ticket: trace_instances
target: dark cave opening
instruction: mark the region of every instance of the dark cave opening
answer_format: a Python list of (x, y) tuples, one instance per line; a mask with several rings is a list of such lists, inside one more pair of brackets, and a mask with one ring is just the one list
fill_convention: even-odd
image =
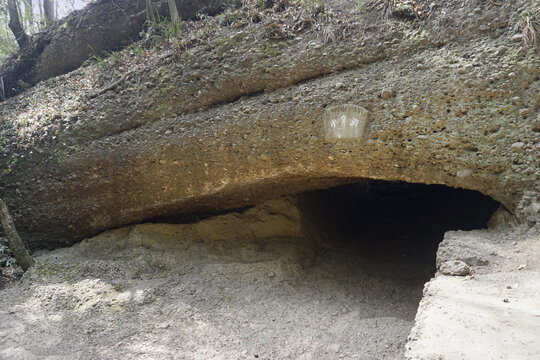
[(305, 227), (314, 242), (317, 254), (312, 266), (306, 270), (304, 288), (309, 297), (316, 297), (323, 293), (330, 299), (321, 307), (330, 309), (342, 307), (354, 309), (351, 313), (359, 315), (346, 323), (351, 336), (338, 336), (329, 340), (333, 343), (338, 343), (352, 354), (360, 350), (364, 359), (394, 359), (403, 357), (407, 337), (412, 329), (425, 284), (435, 275), (437, 249), (446, 232), (452, 230), (469, 230), (486, 228), (488, 220), (501, 204), (478, 192), (437, 185), (416, 184), (394, 181), (366, 181), (332, 188), (299, 194), (298, 199)]
[(361, 252), (363, 256), (381, 260), (406, 259), (413, 261), (426, 262), (434, 268), (436, 250), (446, 231), (484, 229), (489, 219), (500, 205), (497, 201), (476, 191), (463, 189), (457, 189), (441, 185), (432, 185), (409, 183), (398, 181), (382, 181), (374, 180), (300, 194), (299, 201), (314, 237), (327, 245), (330, 238), (333, 247), (344, 247)]

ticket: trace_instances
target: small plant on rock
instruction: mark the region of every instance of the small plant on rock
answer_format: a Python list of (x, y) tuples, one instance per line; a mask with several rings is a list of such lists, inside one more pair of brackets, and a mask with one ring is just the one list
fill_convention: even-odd
[(524, 13), (521, 20), (518, 25), (522, 30), (523, 37), (523, 41), (524, 45), (528, 47), (532, 46), (538, 49), (538, 43), (539, 39), (538, 35), (540, 28), (540, 10), (536, 11), (528, 11)]

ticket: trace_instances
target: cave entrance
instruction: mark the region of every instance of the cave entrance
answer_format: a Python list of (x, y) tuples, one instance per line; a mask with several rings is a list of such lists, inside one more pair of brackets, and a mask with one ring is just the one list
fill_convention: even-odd
[(314, 238), (324, 246), (328, 245), (338, 248), (356, 249), (370, 258), (381, 260), (394, 260), (404, 258), (425, 263), (433, 271), (436, 250), (446, 231), (453, 230), (471, 230), (485, 228), (489, 219), (500, 204), (491, 198), (476, 191), (451, 188), (446, 186), (409, 183), (398, 181), (368, 181), (359, 183), (299, 194), (299, 201)]
[(299, 203), (312, 237), (317, 243), (317, 263), (307, 274), (306, 281), (322, 289), (333, 298), (324, 307), (332, 307), (336, 317), (334, 326), (347, 327), (347, 335), (335, 340), (345, 352), (351, 354), (359, 349), (366, 359), (391, 359), (403, 357), (404, 347), (408, 335), (412, 327), (424, 285), (435, 273), (436, 251), (447, 230), (469, 230), (485, 228), (488, 221), (499, 205), (496, 201), (475, 191), (457, 189), (436, 185), (428, 185), (389, 181), (369, 181), (360, 183), (300, 194)]

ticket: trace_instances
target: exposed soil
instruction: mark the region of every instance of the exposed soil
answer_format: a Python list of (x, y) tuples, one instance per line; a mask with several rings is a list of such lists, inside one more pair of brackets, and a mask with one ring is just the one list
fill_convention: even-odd
[(108, 232), (72, 247), (43, 253), (37, 257), (39, 265), (24, 276), (20, 285), (3, 290), (0, 302), (0, 358), (21, 359), (120, 359), (133, 358), (172, 359), (403, 359), (405, 342), (412, 326), (424, 284), (434, 273), (435, 249), (447, 228), (483, 227), (495, 202), (474, 193), (461, 193), (443, 188), (395, 183), (369, 183), (299, 196), (304, 221), (316, 222), (319, 215), (327, 218), (311, 228), (313, 239), (298, 238), (299, 213), (290, 202), (264, 204), (243, 213), (223, 215), (192, 224), (144, 224)]

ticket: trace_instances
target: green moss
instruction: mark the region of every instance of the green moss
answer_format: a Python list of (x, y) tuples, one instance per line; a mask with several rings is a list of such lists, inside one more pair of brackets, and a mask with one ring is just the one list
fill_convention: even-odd
[(124, 291), (126, 287), (126, 285), (124, 284), (120, 284), (120, 283), (118, 284), (114, 284), (112, 285), (114, 290), (119, 293)]
[(118, 301), (114, 301), (109, 305), (109, 309), (113, 312), (123, 312), (125, 311), (124, 304)]
[(231, 50), (244, 41), (245, 37), (245, 33), (238, 33), (233, 36), (222, 38), (217, 40), (214, 46), (214, 51), (218, 56), (222, 56)]
[(267, 42), (259, 50), (259, 52), (264, 54), (266, 56), (272, 58), (280, 55), (281, 51), (279, 47), (274, 44)]
[(148, 273), (148, 270), (146, 268), (140, 267), (142, 268), (138, 268), (135, 272), (134, 276), (135, 278), (139, 278), (143, 275)]

